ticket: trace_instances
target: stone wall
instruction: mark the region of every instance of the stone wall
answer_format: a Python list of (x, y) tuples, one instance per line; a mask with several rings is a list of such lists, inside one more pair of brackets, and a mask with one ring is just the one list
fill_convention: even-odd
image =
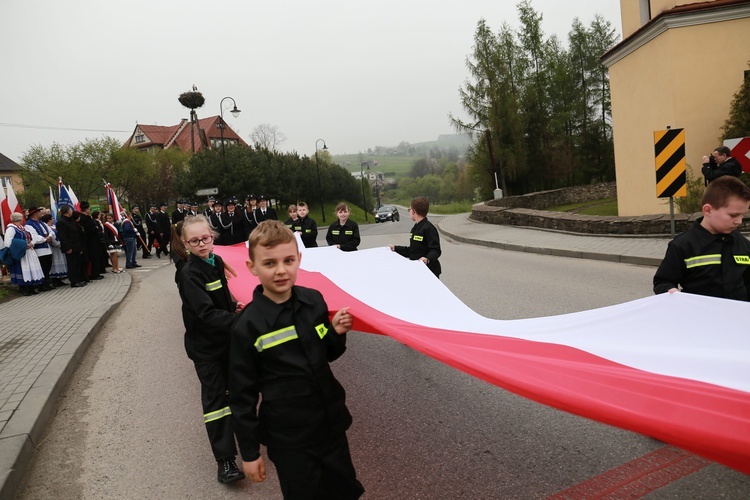
[[(578, 186), (492, 200), (472, 207), (471, 220), (494, 224), (512, 225), (585, 234), (634, 235), (671, 235), (671, 222), (669, 214), (661, 214), (625, 217), (611, 216), (595, 216), (543, 210), (547, 207), (598, 200), (616, 196), (616, 183), (607, 183), (585, 186)], [(675, 214), (675, 232), (679, 233), (688, 229), (699, 214)], [(750, 220), (746, 218), (740, 230), (747, 231), (750, 226)]]

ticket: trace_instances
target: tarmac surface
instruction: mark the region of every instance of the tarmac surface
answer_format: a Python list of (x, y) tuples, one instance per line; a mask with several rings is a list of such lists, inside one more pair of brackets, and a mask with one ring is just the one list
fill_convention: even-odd
[[(130, 271), (119, 274), (107, 273), (104, 278), (81, 288), (64, 287), (37, 295), (13, 299), (0, 305), (0, 322), (3, 326), (0, 336), (0, 498), (12, 498), (40, 440), (58, 398), (94, 336), (126, 295), (131, 285)], [(514, 251), (652, 266), (659, 266), (670, 237), (592, 236), (471, 222), (466, 214), (431, 217), (437, 224), (442, 236), (461, 242)], [(169, 259), (151, 259), (150, 263), (171, 264)]]

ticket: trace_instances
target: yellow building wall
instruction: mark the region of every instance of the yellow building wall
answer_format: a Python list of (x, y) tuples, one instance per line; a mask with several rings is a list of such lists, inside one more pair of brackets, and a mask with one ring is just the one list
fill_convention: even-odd
[(613, 127), (619, 215), (624, 216), (664, 213), (669, 212), (668, 199), (656, 198), (656, 189), (653, 132), (668, 127), (685, 129), (687, 164), (695, 176), (700, 176), (701, 158), (720, 144), (721, 127), (728, 115), (730, 102), (742, 83), (743, 71), (748, 69), (750, 57), (750, 18), (670, 29), (609, 67), (612, 102)]

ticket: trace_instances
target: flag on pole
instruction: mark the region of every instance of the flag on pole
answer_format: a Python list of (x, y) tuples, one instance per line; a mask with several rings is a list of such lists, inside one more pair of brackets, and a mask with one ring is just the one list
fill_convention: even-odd
[(1, 209), (3, 225), (4, 229), (11, 221), (10, 217), (13, 212), (17, 212), (23, 215), (23, 211), (18, 203), (17, 199), (12, 186), (12, 182), (8, 182), (6, 187), (7, 189), (7, 196), (4, 196), (1, 203)]
[(105, 181), (105, 188), (107, 199), (108, 207), (109, 211), (113, 214), (115, 221), (120, 222), (122, 218), (121, 214), (122, 210), (115, 193), (111, 186), (111, 184)]
[(78, 199), (71, 187), (72, 186), (68, 185), (68, 190), (70, 197), (70, 198), (75, 209), (75, 210), (80, 211), (80, 204)]
[(59, 177), (58, 184), (58, 207), (66, 204), (71, 206), (75, 208), (75, 205), (66, 187), (63, 183), (61, 177)]
[(57, 211), (58, 209), (57, 204), (53, 195), (53, 191), (51, 186), (49, 186), (50, 211), (54, 221), (57, 221)]
[(5, 219), (6, 208), (7, 202), (4, 188), (0, 184), (0, 222), (1, 230), (4, 234), (4, 231), (7, 226)]

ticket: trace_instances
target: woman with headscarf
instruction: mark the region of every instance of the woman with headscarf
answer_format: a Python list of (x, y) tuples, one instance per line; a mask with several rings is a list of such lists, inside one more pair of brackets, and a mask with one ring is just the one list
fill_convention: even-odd
[(44, 274), (40, 263), (35, 251), (33, 249), (33, 244), (31, 240), (31, 235), (25, 228), (23, 222), (23, 215), (15, 211), (11, 216), (11, 223), (7, 226), (4, 239), (4, 243), (6, 247), (21, 247), (25, 244), (26, 249), (24, 255), (19, 259), (14, 259), (13, 263), (9, 266), (9, 272), (12, 283), (18, 285), (20, 292), (25, 296), (39, 293), (34, 287), (42, 285), (44, 281)]

